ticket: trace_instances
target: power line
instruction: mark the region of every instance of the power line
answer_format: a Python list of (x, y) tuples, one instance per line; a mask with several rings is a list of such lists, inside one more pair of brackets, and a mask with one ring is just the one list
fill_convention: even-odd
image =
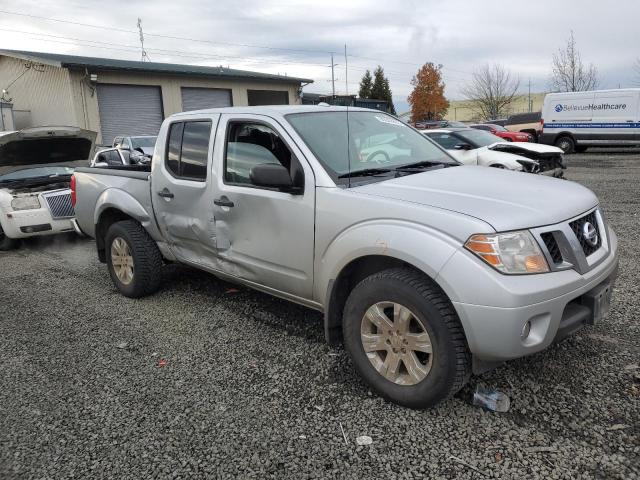
[[(255, 48), (295, 52), (314, 53), (332, 53), (324, 50), (306, 49), (295, 49), (283, 47), (277, 47), (262, 45), (246, 44), (226, 42), (221, 42), (162, 34), (146, 33), (147, 36), (177, 40), (182, 40), (220, 45), (233, 46), (248, 48)], [(47, 17), (3, 10), (0, 10), (0, 13), (8, 14), (42, 20), (100, 29), (136, 34), (139, 31), (125, 29), (103, 25), (99, 25), (60, 19), (56, 19)]]

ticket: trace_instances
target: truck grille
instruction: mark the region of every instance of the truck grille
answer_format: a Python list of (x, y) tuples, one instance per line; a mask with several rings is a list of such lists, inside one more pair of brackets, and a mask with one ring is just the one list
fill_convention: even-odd
[(67, 191), (44, 195), (43, 196), (47, 203), (53, 219), (69, 218), (74, 216), (75, 214), (71, 201), (71, 194)]
[[(587, 257), (597, 251), (600, 247), (602, 243), (602, 237), (599, 229), (595, 211), (594, 211), (568, 224), (576, 236), (581, 246), (584, 253)], [(584, 236), (583, 231), (584, 224), (588, 222), (595, 228), (597, 235), (597, 241), (595, 245), (591, 245)]]
[(563, 258), (560, 249), (554, 236), (552, 232), (546, 232), (541, 234), (541, 237), (545, 244), (554, 263), (556, 264), (560, 264), (563, 262)]

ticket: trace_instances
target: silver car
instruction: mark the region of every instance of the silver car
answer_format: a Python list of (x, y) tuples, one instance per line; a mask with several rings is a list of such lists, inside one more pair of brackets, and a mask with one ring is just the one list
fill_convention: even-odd
[(326, 338), (332, 344), (343, 343), (360, 375), (382, 396), (407, 407), (428, 407), (456, 393), (470, 377), (508, 360), (537, 352), (588, 324), (603, 321), (608, 310), (618, 262), (616, 235), (607, 223), (594, 193), (574, 182), (483, 167), (461, 165), (444, 150), (416, 130), (383, 113), (365, 109), (316, 106), (232, 107), (183, 113), (166, 118), (161, 128), (151, 166), (145, 171), (124, 166), (118, 169), (87, 168), (75, 170), (74, 183), (78, 230), (96, 239), (98, 257), (106, 263), (114, 285), (127, 297), (142, 297), (158, 290), (164, 261), (180, 262), (323, 312)]

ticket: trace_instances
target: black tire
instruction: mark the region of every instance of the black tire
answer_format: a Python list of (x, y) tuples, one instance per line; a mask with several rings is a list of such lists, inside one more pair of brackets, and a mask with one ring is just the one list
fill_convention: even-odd
[(564, 135), (556, 139), (554, 145), (562, 150), (565, 154), (569, 154), (574, 153), (575, 149), (575, 141), (569, 136)]
[[(156, 244), (140, 224), (133, 220), (127, 220), (114, 223), (109, 227), (105, 239), (105, 245), (106, 261), (113, 283), (123, 295), (133, 298), (138, 298), (149, 295), (157, 291), (161, 283), (163, 262), (161, 254)], [(116, 274), (112, 260), (112, 244), (118, 238), (123, 239), (130, 251), (133, 262), (133, 277), (129, 284), (123, 283)]]
[[(350, 293), (345, 306), (343, 318), (343, 328), (344, 344), (357, 371), (368, 384), (383, 397), (398, 404), (412, 408), (423, 408), (432, 406), (452, 396), (462, 388), (471, 375), (471, 360), (462, 326), (449, 299), (437, 285), (423, 274), (407, 268), (396, 268), (379, 272), (368, 277), (359, 283)], [(433, 350), (431, 367), (426, 376), (419, 382), (413, 385), (400, 385), (386, 378), (376, 370), (366, 355), (361, 338), (361, 327), (364, 315), (371, 306), (383, 301), (399, 303), (412, 311), (422, 324), (429, 335)]]
[(0, 251), (6, 251), (11, 250), (17, 248), (18, 244), (19, 244), (18, 240), (10, 238), (5, 234), (0, 224)]

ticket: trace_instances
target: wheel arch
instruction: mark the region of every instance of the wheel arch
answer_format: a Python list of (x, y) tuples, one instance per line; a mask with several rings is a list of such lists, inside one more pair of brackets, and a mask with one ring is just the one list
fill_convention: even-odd
[(115, 223), (126, 220), (131, 220), (138, 221), (138, 220), (119, 209), (114, 207), (108, 207), (103, 209), (96, 222), (95, 233), (96, 246), (99, 259), (101, 263), (106, 263), (105, 240), (106, 235), (110, 227)]

